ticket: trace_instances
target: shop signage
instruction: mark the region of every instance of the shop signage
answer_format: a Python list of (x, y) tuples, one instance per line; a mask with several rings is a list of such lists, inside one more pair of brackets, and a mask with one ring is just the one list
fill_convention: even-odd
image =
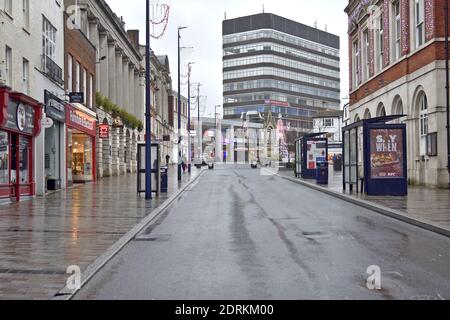
[(47, 129), (51, 128), (54, 124), (54, 122), (51, 118), (47, 117), (46, 117), (41, 120), (41, 124), (43, 128)]
[(84, 102), (84, 92), (71, 92), (73, 93), (69, 93), (70, 104), (71, 103), (78, 103), (83, 104)]
[(10, 100), (8, 104), (7, 113), (7, 119), (6, 123), (4, 127), (12, 130), (17, 131), (28, 134), (34, 134), (34, 126), (35, 112), (34, 108), (28, 105), (23, 104), (13, 100)]
[(383, 178), (404, 178), (404, 158), (403, 133), (403, 129), (370, 129), (370, 159), (371, 177), (372, 179)]
[(67, 105), (67, 125), (71, 127), (86, 133), (92, 136), (96, 136), (96, 119), (93, 117), (81, 111), (76, 109), (72, 105)]
[(99, 126), (99, 138), (102, 139), (109, 139), (109, 125), (107, 124), (103, 124)]
[(47, 91), (45, 91), (45, 99), (46, 115), (51, 118), (57, 121), (62, 122), (64, 123), (66, 120), (66, 116), (65, 103), (57, 97), (51, 93)]

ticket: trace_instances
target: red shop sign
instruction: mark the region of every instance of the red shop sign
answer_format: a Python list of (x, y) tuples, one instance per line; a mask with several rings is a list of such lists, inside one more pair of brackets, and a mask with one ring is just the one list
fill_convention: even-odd
[(67, 125), (73, 128), (81, 131), (91, 136), (96, 136), (96, 119), (92, 116), (79, 110), (68, 104), (67, 107), (67, 111), (66, 115), (67, 119)]
[(102, 139), (109, 139), (109, 125), (107, 124), (103, 124), (99, 126), (99, 138)]

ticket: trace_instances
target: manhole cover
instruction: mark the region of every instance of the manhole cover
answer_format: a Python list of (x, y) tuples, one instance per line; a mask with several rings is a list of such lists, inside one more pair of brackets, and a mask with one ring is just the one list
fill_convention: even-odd
[(136, 241), (156, 242), (166, 242), (170, 240), (171, 236), (171, 235), (166, 234), (164, 235), (152, 235), (143, 233), (138, 235), (133, 239)]

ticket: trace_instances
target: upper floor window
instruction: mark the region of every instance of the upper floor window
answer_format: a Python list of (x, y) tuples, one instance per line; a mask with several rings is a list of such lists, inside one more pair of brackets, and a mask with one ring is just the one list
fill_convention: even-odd
[(42, 39), (43, 53), (45, 56), (53, 60), (55, 60), (56, 54), (56, 33), (57, 31), (55, 27), (45, 18), (43, 18), (43, 35)]
[(29, 0), (23, 0), (23, 14), (24, 26), (27, 31), (30, 27), (30, 21), (29, 4)]
[(415, 47), (418, 48), (424, 44), (424, 37), (425, 39), (424, 30), (424, 0), (415, 0)]
[(360, 56), (358, 40), (357, 40), (353, 42), (352, 55), (352, 80), (353, 88), (355, 89), (358, 85), (360, 83), (359, 72), (359, 66), (360, 60), (359, 62)]
[(5, 53), (5, 77), (6, 85), (12, 87), (12, 50), (10, 47), (6, 46)]
[(333, 127), (334, 125), (334, 119), (324, 119), (323, 124), (324, 122), (324, 127)]
[(368, 79), (369, 77), (369, 69), (370, 71), (369, 65), (370, 61), (369, 56), (370, 52), (369, 47), (369, 33), (367, 29), (363, 32), (363, 61), (362, 65), (363, 69), (363, 79), (364, 81)]
[(6, 12), (10, 15), (12, 15), (12, 0), (5, 0), (4, 4), (4, 8), (5, 12)]
[(401, 9), (400, 1), (398, 0), (393, 3), (393, 36), (394, 44), (393, 42), (394, 56), (394, 61), (399, 59), (400, 58), (401, 48)]
[(376, 36), (376, 67), (376, 71), (378, 72), (382, 70), (383, 69), (384, 59), (384, 15), (380, 14), (379, 18), (377, 19)]

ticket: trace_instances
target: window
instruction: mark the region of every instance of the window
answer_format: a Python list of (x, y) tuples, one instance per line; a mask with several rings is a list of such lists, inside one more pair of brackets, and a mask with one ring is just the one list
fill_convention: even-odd
[(72, 92), (73, 90), (73, 59), (71, 55), (69, 54), (67, 58), (67, 87), (66, 87), (69, 92)]
[(383, 69), (384, 59), (384, 19), (383, 14), (381, 14), (378, 20), (377, 25), (378, 25), (376, 31), (376, 68), (377, 72), (381, 71)]
[(364, 81), (368, 79), (369, 77), (369, 53), (370, 55), (369, 46), (369, 34), (367, 28), (363, 33), (363, 44), (364, 48), (363, 57), (363, 79)]
[(9, 183), (10, 181), (9, 176), (9, 160), (10, 156), (9, 143), (9, 136), (7, 132), (3, 131), (0, 130), (0, 185), (10, 184)]
[(23, 92), (29, 94), (29, 62), (28, 60), (24, 58), (23, 61), (22, 75), (23, 83)]
[(355, 89), (358, 85), (360, 81), (359, 80), (359, 49), (358, 40), (357, 40), (353, 42), (353, 46), (352, 53), (353, 57), (352, 66), (352, 76), (353, 88)]
[(88, 101), (90, 109), (91, 108), (93, 108), (93, 90), (94, 92), (93, 87), (93, 76), (91, 75), (89, 75), (89, 97)]
[(80, 72), (81, 72), (80, 68), (80, 64), (77, 62), (76, 61), (75, 76), (75, 92), (80, 92)]
[(334, 119), (324, 119), (324, 127), (333, 127), (334, 125)]
[(400, 54), (401, 34), (401, 20), (400, 5), (400, 1), (397, 0), (393, 5), (393, 11), (394, 23), (393, 21), (394, 29), (393, 28), (394, 32), (393, 31), (394, 39), (394, 60), (398, 60), (400, 58)]
[(7, 46), (6, 45), (5, 58), (5, 67), (6, 85), (12, 87), (12, 49)]
[(29, 0), (23, 0), (23, 14), (24, 28), (28, 30), (30, 27), (30, 21), (29, 4)]
[(428, 104), (426, 95), (422, 92), (419, 96), (418, 103), (419, 103), (418, 108), (419, 106), (420, 116), (419, 118), (420, 124), (419, 132), (420, 136), (420, 154), (421, 156), (426, 155), (426, 143), (428, 132)]
[(84, 98), (84, 104), (88, 103), (87, 102), (87, 70), (83, 68), (83, 77), (82, 90)]
[(10, 15), (12, 15), (12, 0), (5, 0), (5, 4), (4, 8), (5, 12), (6, 12)]
[(424, 44), (424, 0), (415, 0), (415, 47), (418, 48)]
[(44, 55), (54, 61), (56, 56), (56, 34), (57, 30), (52, 25), (46, 18), (43, 18), (43, 38), (42, 36), (43, 44), (42, 42), (43, 50), (43, 55)]

